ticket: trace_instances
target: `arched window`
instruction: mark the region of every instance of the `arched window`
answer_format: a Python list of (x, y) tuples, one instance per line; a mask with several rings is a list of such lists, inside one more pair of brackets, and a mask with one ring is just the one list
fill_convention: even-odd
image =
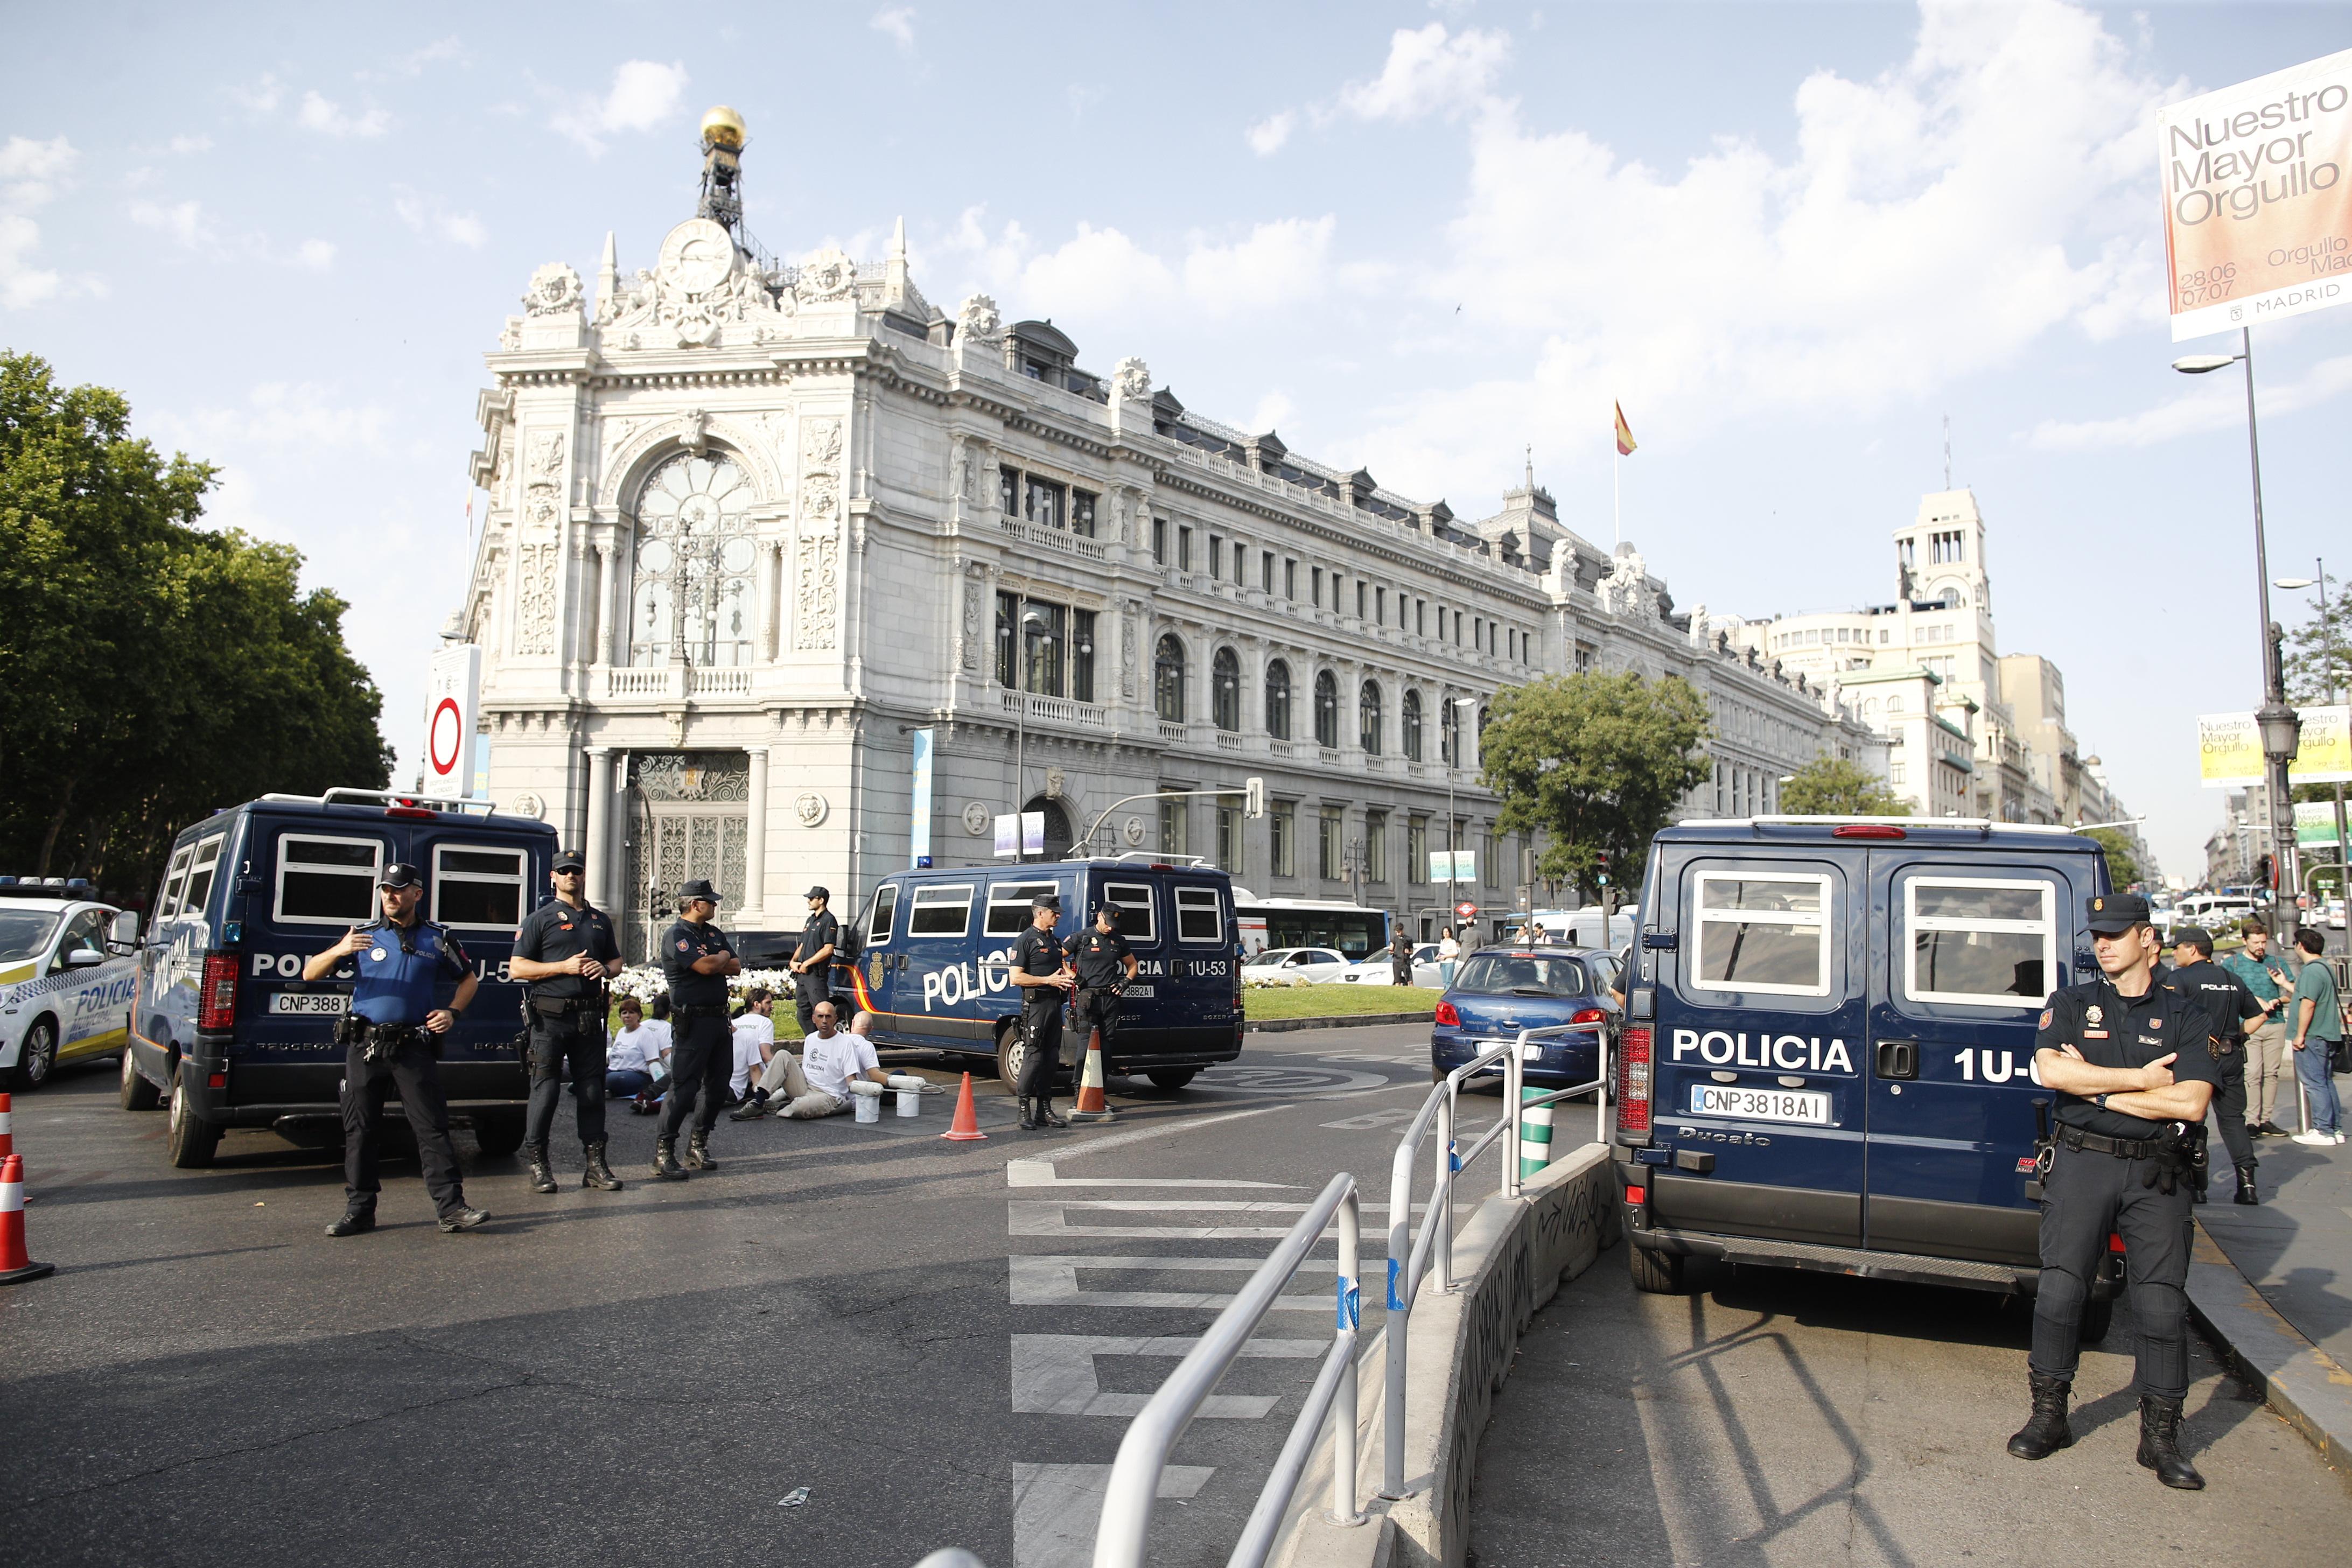
[(1440, 701), (1439, 729), (1440, 732), (1440, 761), (1450, 766), (1460, 762), (1459, 709), (1454, 700), (1442, 698)]
[(753, 656), (755, 544), (748, 514), (754, 499), (749, 478), (726, 455), (680, 452), (660, 464), (637, 495), (628, 661), (635, 666), (666, 665), (676, 657), (703, 668), (750, 665)]
[(1328, 670), (1318, 672), (1315, 679), (1313, 694), (1315, 731), (1318, 743), (1325, 748), (1336, 748), (1339, 743), (1339, 706), (1336, 679)]
[(1219, 647), (1213, 659), (1213, 720), (1220, 731), (1237, 731), (1240, 727), (1239, 687), (1241, 679), (1239, 659), (1231, 647)]
[(1154, 698), (1158, 715), (1164, 721), (1180, 723), (1185, 721), (1185, 657), (1181, 641), (1174, 634), (1165, 634), (1158, 640), (1154, 660)]
[(1265, 678), (1265, 720), (1268, 735), (1273, 739), (1287, 741), (1291, 735), (1291, 680), (1286, 663), (1276, 658), (1268, 664)]
[(1367, 680), (1362, 683), (1360, 695), (1360, 739), (1361, 749), (1368, 754), (1379, 754), (1381, 750), (1381, 737), (1383, 726), (1383, 708), (1381, 689), (1376, 681)]
[(1964, 595), (1958, 587), (1948, 586), (1940, 594), (1940, 603), (1947, 608), (1961, 608), (1965, 603)]
[(1417, 762), (1423, 760), (1423, 752), (1422, 697), (1417, 689), (1408, 689), (1402, 699), (1401, 718), (1401, 744), (1403, 754), (1409, 761)]

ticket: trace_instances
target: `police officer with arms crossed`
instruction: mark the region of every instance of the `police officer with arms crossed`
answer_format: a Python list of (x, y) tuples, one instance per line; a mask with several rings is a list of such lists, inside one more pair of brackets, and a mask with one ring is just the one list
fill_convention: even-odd
[(584, 1162), (582, 1187), (617, 1191), (624, 1186), (606, 1165), (605, 1086), (607, 1058), (604, 978), (622, 967), (609, 917), (584, 903), (584, 860), (580, 851), (559, 852), (551, 875), (555, 897), (528, 915), (518, 929), (509, 973), (527, 986), (530, 1095), (525, 1146), (532, 1190), (548, 1194), (559, 1190), (549, 1159), (549, 1142), (561, 1098), (560, 1071), (568, 1065)]
[(2255, 1179), (2258, 1163), (2247, 1121), (2247, 1023), (2268, 1019), (2270, 1011), (2236, 973), (2212, 962), (2212, 937), (2204, 928), (2183, 925), (2172, 933), (2174, 968), (2167, 980), (2175, 989), (2188, 992), (2209, 1007), (2203, 1033), (2209, 1037), (2221, 1079), (2211, 1110), (2231, 1159), (2237, 1184), (2233, 1202), (2249, 1205), (2260, 1203)]
[(1048, 892), (1032, 899), (1033, 926), (1022, 934), (1013, 950), (1011, 979), (1022, 989), (1024, 1006), (1020, 1026), (1025, 1049), (1016, 1089), (1022, 1106), (1020, 1129), (1065, 1128), (1069, 1123), (1053, 1112), (1051, 1100), (1054, 1076), (1059, 1066), (1063, 1003), (1076, 984), (1064, 945), (1054, 930), (1060, 908), (1057, 895)]
[(797, 1017), (804, 1038), (813, 1030), (814, 1006), (830, 999), (831, 965), (838, 944), (838, 920), (829, 912), (829, 889), (819, 884), (807, 891), (808, 911), (790, 967), (794, 978), (793, 993)]
[(2137, 1342), (2136, 1376), (2140, 1396), (2139, 1462), (2168, 1487), (2200, 1490), (2204, 1480), (2178, 1449), (2179, 1429), (2188, 1381), (2184, 1331), (2193, 1179), (2189, 1131), (2202, 1123), (2220, 1078), (2203, 1030), (2208, 1008), (2189, 994), (2155, 982), (2160, 948), (2144, 897), (2111, 893), (2090, 899), (2087, 921), (2102, 978), (2056, 991), (2042, 1016), (2035, 1066), (2041, 1082), (2056, 1092), (2056, 1139), (2046, 1177), (2040, 1235), (2041, 1270), (2029, 1366), (2032, 1416), (2007, 1445), (2011, 1455), (2035, 1461), (2073, 1444), (2066, 1409), (2079, 1355), (2080, 1321), (2089, 1285), (2112, 1233), (2121, 1237)]
[[(338, 1027), (337, 1040), (348, 1047), (341, 1105), (346, 1148), (346, 1214), (327, 1227), (328, 1236), (341, 1237), (373, 1230), (379, 1194), (378, 1156), (383, 1098), (387, 1085), (396, 1085), (418, 1149), (421, 1169), (444, 1232), (471, 1231), (491, 1217), (465, 1201), (437, 1068), (438, 1043), (469, 1005), (478, 986), (471, 963), (457, 941), (439, 926), (419, 920), (423, 879), (415, 866), (394, 861), (378, 875), (381, 919), (351, 929), (342, 939), (305, 962), (303, 978), (313, 983), (327, 978), (345, 958), (356, 955), (357, 976), (348, 1013)], [(446, 1007), (433, 1005), (436, 984), (452, 981), (455, 991)]]
[[(733, 1057), (726, 978), (742, 968), (724, 933), (712, 922), (719, 899), (709, 880), (688, 881), (681, 891), (681, 918), (666, 931), (661, 943), (662, 961), (675, 1010), (671, 1082), (652, 1169), (656, 1178), (686, 1180), (689, 1169), (716, 1170), (708, 1147), (709, 1133), (728, 1096)], [(684, 1169), (676, 1159), (675, 1137), (691, 1110), (696, 1121)]]
[(1139, 963), (1118, 929), (1119, 907), (1107, 900), (1097, 909), (1095, 923), (1071, 944), (1075, 955), (1076, 993), (1073, 1013), (1076, 1026), (1083, 1038), (1099, 1029), (1099, 1047), (1107, 1056), (1110, 1050), (1118, 1017), (1119, 996), (1138, 973)]

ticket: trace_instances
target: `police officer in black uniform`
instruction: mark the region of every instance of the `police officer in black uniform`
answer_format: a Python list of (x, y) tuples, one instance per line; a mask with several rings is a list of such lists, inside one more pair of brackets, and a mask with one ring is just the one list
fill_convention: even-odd
[(1014, 945), (1011, 979), (1022, 989), (1024, 1005), (1020, 1025), (1025, 1051), (1016, 1088), (1023, 1107), (1019, 1126), (1025, 1131), (1067, 1127), (1066, 1120), (1054, 1113), (1052, 1104), (1054, 1077), (1059, 1067), (1064, 1001), (1076, 984), (1065, 945), (1054, 930), (1060, 910), (1058, 896), (1049, 892), (1032, 899), (1033, 922)]
[(1118, 930), (1119, 908), (1107, 900), (1097, 908), (1095, 922), (1071, 944), (1076, 979), (1073, 1020), (1082, 1040), (1088, 1040), (1098, 1029), (1100, 1051), (1108, 1058), (1118, 1021), (1119, 996), (1133, 979), (1139, 964)]
[(2038, 1460), (2073, 1443), (2066, 1407), (2079, 1356), (2079, 1324), (2089, 1286), (2111, 1234), (2122, 1237), (2135, 1327), (2141, 1428), (2137, 1459), (2168, 1487), (2200, 1490), (2204, 1481), (2177, 1447), (2188, 1378), (2184, 1331), (2193, 1179), (2191, 1130), (2201, 1125), (2221, 1076), (2203, 1029), (2210, 1013), (2204, 1003), (2154, 980), (2160, 948), (2144, 897), (2113, 893), (2088, 900), (2088, 925), (2102, 978), (2056, 991), (2042, 1016), (2035, 1066), (2041, 1082), (2057, 1094), (2055, 1142), (2049, 1151), (2040, 1235), (2040, 1275), (2029, 1369), (2033, 1414), (2007, 1447), (2014, 1457)]
[[(476, 1229), (491, 1216), (465, 1201), (437, 1067), (439, 1042), (471, 1002), (478, 986), (473, 967), (457, 941), (441, 927), (419, 919), (423, 879), (415, 866), (393, 861), (378, 876), (381, 918), (348, 931), (345, 937), (306, 962), (302, 976), (310, 983), (325, 979), (347, 958), (354, 958), (357, 975), (348, 1013), (338, 1026), (337, 1041), (348, 1047), (341, 1104), (346, 1149), (346, 1214), (327, 1227), (328, 1236), (341, 1237), (373, 1230), (380, 1187), (377, 1161), (386, 1087), (396, 1086), (417, 1146), (422, 1172), (444, 1233)], [(434, 1005), (437, 984), (446, 981), (455, 987), (446, 1006)]]
[(622, 965), (610, 919), (584, 900), (584, 858), (579, 851), (559, 852), (551, 875), (555, 897), (528, 915), (518, 929), (509, 973), (529, 987), (526, 1009), (530, 1087), (525, 1144), (532, 1190), (550, 1194), (559, 1190), (549, 1159), (549, 1143), (561, 1097), (560, 1074), (569, 1068), (584, 1160), (583, 1188), (619, 1191), (624, 1184), (610, 1170), (605, 1159), (606, 978)]
[(793, 994), (797, 1016), (803, 1038), (814, 1030), (813, 1012), (816, 1005), (830, 999), (831, 966), (838, 946), (838, 921), (829, 910), (829, 889), (819, 884), (807, 891), (808, 913), (790, 966), (794, 978)]
[[(719, 897), (707, 879), (686, 882), (680, 896), (681, 914), (662, 938), (661, 957), (674, 1008), (671, 1089), (666, 1103), (652, 1169), (656, 1178), (686, 1180), (688, 1169), (716, 1170), (708, 1147), (709, 1133), (727, 1099), (733, 1061), (732, 1037), (729, 1016), (727, 978), (742, 968), (727, 938), (713, 921)], [(690, 1110), (696, 1120), (683, 1169), (675, 1157), (676, 1137)]]
[[(2185, 991), (2206, 1005), (2209, 1014), (2205, 1026), (2220, 1073), (2220, 1085), (2213, 1100), (2213, 1115), (2231, 1159), (2237, 1184), (2233, 1201), (2242, 1205), (2260, 1203), (2256, 1183), (2257, 1161), (2252, 1139), (2246, 1123), (2246, 1023), (2267, 1018), (2268, 1010), (2239, 976), (2212, 962), (2213, 941), (2209, 931), (2198, 926), (2181, 926), (2172, 934), (2174, 967), (2166, 979), (2175, 989)], [(2197, 1201), (2203, 1202), (2201, 1184)]]

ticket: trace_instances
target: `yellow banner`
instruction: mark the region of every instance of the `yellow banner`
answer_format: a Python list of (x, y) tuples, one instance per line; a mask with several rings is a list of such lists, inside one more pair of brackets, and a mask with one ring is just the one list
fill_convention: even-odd
[[(2258, 724), (2252, 712), (2202, 715), (2199, 720), (2201, 783), (2204, 787), (2240, 788), (2262, 784), (2265, 767)], [(2300, 708), (2301, 730), (2297, 754), (2290, 761), (2289, 776), (2293, 784), (2352, 781), (2352, 706)]]
[(2302, 725), (2298, 755), (2290, 765), (2290, 780), (2295, 784), (2352, 782), (2352, 706), (2301, 708)]

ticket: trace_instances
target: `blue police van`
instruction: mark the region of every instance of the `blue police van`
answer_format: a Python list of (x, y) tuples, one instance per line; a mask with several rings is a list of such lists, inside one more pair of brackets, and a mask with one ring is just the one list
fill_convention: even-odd
[(957, 1055), (993, 1057), (1005, 1082), (1018, 1081), (1023, 1047), (1017, 1025), (1023, 996), (1009, 976), (1013, 945), (1032, 922), (1032, 899), (1049, 892), (1061, 900), (1057, 934), (1072, 941), (1106, 901), (1120, 910), (1120, 929), (1139, 963), (1135, 981), (1126, 992), (1119, 1026), (1106, 1050), (1105, 1071), (1140, 1074), (1163, 1089), (1181, 1089), (1204, 1067), (1235, 1059), (1241, 1053), (1243, 1023), (1237, 930), (1230, 878), (1213, 868), (1124, 858), (999, 867), (908, 870), (883, 879), (851, 928), (856, 950), (841, 966), (858, 1010), (873, 1014), (876, 1043), (931, 1048)]
[(439, 1073), (454, 1118), (469, 1121), (484, 1153), (509, 1154), (521, 1142), (528, 1082), (512, 1043), (521, 1026), (521, 988), (506, 977), (516, 926), (548, 893), (556, 836), (551, 826), (485, 805), (340, 787), (317, 797), (273, 794), (220, 812), (184, 830), (175, 840), (142, 945), (128, 1047), (122, 1055), (121, 1102), (125, 1110), (152, 1110), (169, 1097), (168, 1158), (184, 1169), (208, 1165), (226, 1128), (270, 1128), (297, 1144), (324, 1148), (341, 1142), (340, 1092), (345, 1052), (332, 1038), (356, 975), (350, 963), (316, 984), (302, 980), (304, 961), (377, 914), (376, 876), (388, 862), (415, 864), (427, 879), (423, 918), (449, 928), (474, 963), (480, 984), (475, 1002), (442, 1042)]
[[(1615, 1156), (1633, 1282), (1645, 1291), (1678, 1290), (1686, 1257), (2032, 1294), (2038, 1281), (2036, 1140), (2055, 1105), (2033, 1068), (2038, 1022), (2048, 994), (2099, 973), (2082, 921), (2086, 898), (2111, 890), (2101, 847), (2072, 830), (1962, 820), (1764, 817), (1682, 824), (1656, 835), (1646, 868), (1616, 1070)], [(2085, 1318), (2086, 1338), (2103, 1334), (2117, 1272), (2112, 1257)]]

